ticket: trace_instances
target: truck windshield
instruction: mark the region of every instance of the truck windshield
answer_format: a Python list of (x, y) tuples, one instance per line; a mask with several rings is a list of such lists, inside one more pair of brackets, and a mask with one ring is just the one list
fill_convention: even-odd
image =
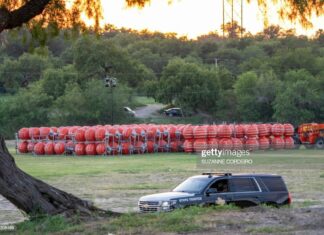
[(206, 179), (196, 178), (189, 178), (176, 187), (173, 191), (176, 192), (182, 192), (197, 193), (201, 192), (207, 184), (208, 182), (207, 183)]

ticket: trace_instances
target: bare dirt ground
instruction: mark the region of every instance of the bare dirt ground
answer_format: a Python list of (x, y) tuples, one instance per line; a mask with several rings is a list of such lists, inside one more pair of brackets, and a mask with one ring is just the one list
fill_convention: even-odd
[(318, 208), (282, 208), (278, 209), (276, 208), (252, 207), (241, 210), (243, 211), (225, 212), (218, 212), (214, 214), (210, 214), (202, 219), (205, 228), (206, 228), (205, 232), (193, 233), (191, 234), (226, 234), (230, 235), (235, 234), (308, 234), (315, 235), (324, 234), (324, 207)]

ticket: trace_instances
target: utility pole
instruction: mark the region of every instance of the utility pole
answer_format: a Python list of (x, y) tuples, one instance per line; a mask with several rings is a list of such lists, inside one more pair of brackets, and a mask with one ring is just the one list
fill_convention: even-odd
[(216, 58), (214, 58), (215, 63), (215, 67), (218, 68), (218, 59)]
[(243, 36), (243, 22), (244, 4), (243, 0), (222, 0), (222, 14), (223, 20), (222, 18), (223, 24), (223, 38), (225, 38), (225, 29), (224, 27), (226, 23), (232, 25), (230, 26), (234, 31), (234, 25), (236, 21), (238, 25), (239, 23), (240, 25), (240, 31), (238, 36), (244, 37)]
[(241, 0), (241, 38), (243, 38), (243, 0)]
[(225, 0), (223, 0), (223, 38), (225, 38)]

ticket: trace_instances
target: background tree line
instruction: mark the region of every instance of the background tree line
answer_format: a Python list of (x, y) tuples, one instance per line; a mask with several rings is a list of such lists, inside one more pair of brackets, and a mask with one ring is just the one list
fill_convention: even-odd
[[(57, 125), (86, 125), (110, 122), (113, 107), (117, 123), (136, 122), (122, 111), (122, 106), (135, 106), (134, 95), (147, 95), (162, 103), (181, 107), (185, 110), (208, 113), (215, 122), (224, 121), (264, 122), (269, 121), (291, 122), (295, 124), (313, 121), (324, 121), (324, 31), (318, 31), (316, 37), (311, 39), (303, 36), (296, 37), (292, 30), (283, 30), (277, 26), (271, 26), (256, 35), (247, 35), (243, 38), (224, 39), (214, 33), (202, 36), (195, 40), (189, 40), (185, 37), (177, 38), (175, 34), (165, 34), (114, 28), (108, 25), (105, 33), (99, 36), (91, 33), (75, 38), (72, 31), (64, 30), (56, 36), (43, 41), (36, 41), (28, 31), (22, 29), (9, 33), (5, 32), (1, 33), (0, 64), (0, 131), (11, 138), (16, 130), (22, 126)], [(113, 106), (110, 90), (105, 87), (102, 79), (106, 76), (105, 67), (111, 67), (109, 74), (118, 78), (119, 85), (115, 88)]]

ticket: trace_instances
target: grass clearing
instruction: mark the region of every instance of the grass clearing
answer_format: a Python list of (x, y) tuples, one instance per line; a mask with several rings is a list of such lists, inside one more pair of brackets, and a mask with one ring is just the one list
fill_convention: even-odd
[(144, 96), (136, 96), (134, 99), (135, 103), (139, 106), (145, 106), (151, 104), (156, 104), (157, 102), (152, 98)]

